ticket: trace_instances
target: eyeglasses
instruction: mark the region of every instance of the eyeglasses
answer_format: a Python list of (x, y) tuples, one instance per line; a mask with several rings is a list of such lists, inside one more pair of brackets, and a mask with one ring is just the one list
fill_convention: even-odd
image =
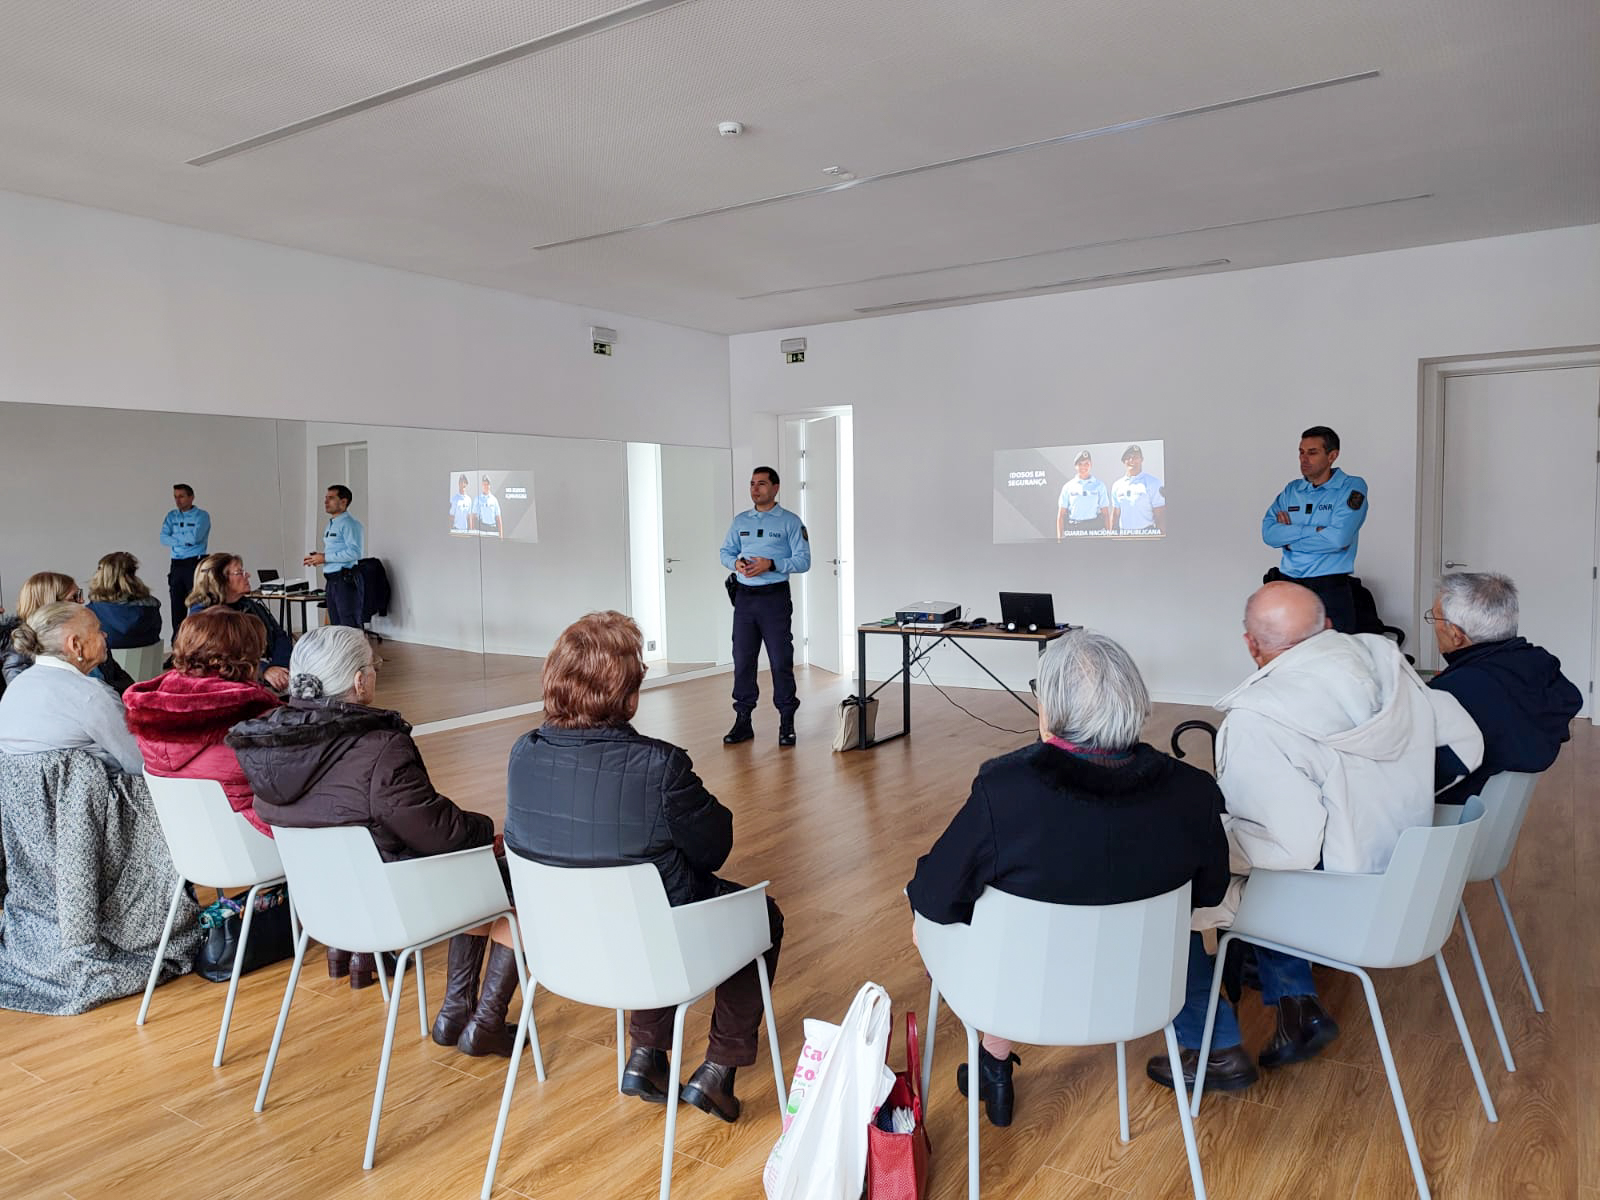
[(1423, 614), (1423, 620), (1430, 625), (1444, 624), (1454, 626), (1454, 622), (1451, 622), (1444, 618), (1437, 616), (1434, 611), (1430, 609)]
[(226, 576), (233, 578), (247, 578), (250, 574), (249, 570), (239, 569), (231, 569), (225, 572)]

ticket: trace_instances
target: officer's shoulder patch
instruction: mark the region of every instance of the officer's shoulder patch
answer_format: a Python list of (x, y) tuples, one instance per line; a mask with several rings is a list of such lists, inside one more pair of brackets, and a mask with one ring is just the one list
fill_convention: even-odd
[(809, 535), (806, 526), (802, 523), (802, 539), (807, 542), (809, 542)]
[(1363, 505), (1366, 497), (1364, 493), (1358, 490), (1352, 490), (1349, 494), (1347, 501), (1348, 506), (1353, 510), (1359, 510)]

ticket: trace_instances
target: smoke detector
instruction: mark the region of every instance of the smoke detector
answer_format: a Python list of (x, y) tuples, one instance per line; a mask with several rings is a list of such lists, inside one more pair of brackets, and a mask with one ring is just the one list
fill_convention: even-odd
[(738, 136), (744, 132), (744, 126), (739, 121), (723, 121), (718, 124), (717, 129), (720, 136), (727, 137)]

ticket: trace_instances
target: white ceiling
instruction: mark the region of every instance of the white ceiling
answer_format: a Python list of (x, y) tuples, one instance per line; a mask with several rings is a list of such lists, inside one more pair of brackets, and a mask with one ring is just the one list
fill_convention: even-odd
[[(0, 0), (0, 187), (708, 330), (734, 332), (853, 318), (862, 310), (1240, 268), (1600, 221), (1600, 5), (1591, 0), (1375, 0), (1179, 3), (1136, 0), (684, 0), (619, 24), (605, 21), (625, 0)], [(581, 23), (606, 27), (204, 166), (188, 160)], [(1055, 139), (1371, 72), (1376, 76), (1069, 140)], [(856, 186), (685, 220), (672, 219), (827, 186), (832, 165), (856, 173)], [(744, 122), (743, 137), (718, 137), (722, 119)], [(950, 164), (1038, 140), (1045, 146)]]

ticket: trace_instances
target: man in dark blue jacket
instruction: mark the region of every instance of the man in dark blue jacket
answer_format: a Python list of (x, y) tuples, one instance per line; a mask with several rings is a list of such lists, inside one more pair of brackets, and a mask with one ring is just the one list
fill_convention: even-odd
[(1431, 681), (1431, 686), (1452, 694), (1470, 714), (1484, 736), (1484, 760), (1478, 769), (1469, 773), (1448, 748), (1439, 748), (1436, 766), (1436, 786), (1451, 785), (1435, 800), (1457, 805), (1478, 794), (1489, 777), (1503, 771), (1538, 773), (1552, 765), (1570, 733), (1570, 722), (1582, 706), (1581, 692), (1562, 673), (1557, 657), (1517, 635), (1519, 608), (1516, 586), (1508, 576), (1491, 573), (1460, 573), (1443, 576), (1433, 608), (1426, 616), (1448, 666)]

